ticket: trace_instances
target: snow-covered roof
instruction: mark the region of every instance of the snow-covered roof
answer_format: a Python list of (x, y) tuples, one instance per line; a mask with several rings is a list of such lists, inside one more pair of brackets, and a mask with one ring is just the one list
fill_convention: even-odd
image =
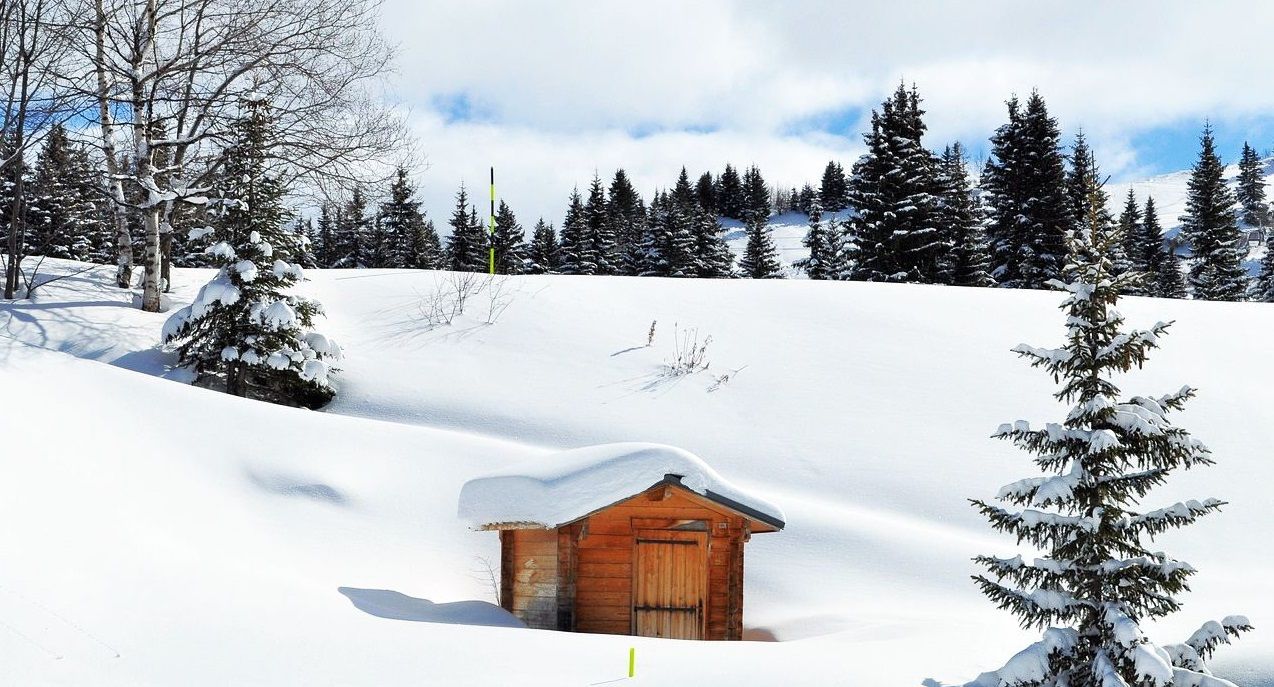
[(694, 454), (672, 446), (644, 443), (616, 443), (585, 447), (542, 456), (467, 482), (460, 492), (459, 517), (475, 529), (499, 529), (504, 526), (556, 528), (638, 494), (660, 483), (677, 484), (722, 506), (778, 529), (783, 528), (785, 516), (777, 506), (728, 482)]

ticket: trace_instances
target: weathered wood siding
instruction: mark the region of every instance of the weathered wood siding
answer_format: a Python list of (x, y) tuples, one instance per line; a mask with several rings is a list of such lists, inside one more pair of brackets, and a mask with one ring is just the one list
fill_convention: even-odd
[(741, 553), (742, 520), (707, 506), (704, 501), (680, 489), (661, 490), (651, 494), (641, 494), (593, 515), (582, 523), (582, 533), (574, 549), (578, 560), (574, 586), (573, 629), (582, 632), (617, 634), (635, 633), (633, 609), (633, 567), (635, 555), (635, 520), (644, 528), (653, 528), (653, 519), (667, 522), (705, 520), (709, 542), (705, 639), (740, 639), (742, 635), (741, 611), (742, 597), (741, 570)]
[(558, 581), (559, 575), (558, 552), (558, 530), (520, 530), (501, 531), (502, 549), (501, 597), (502, 606), (527, 623), (529, 627), (539, 629), (558, 629)]
[(557, 530), (515, 529), (501, 531), (501, 604), (533, 628), (613, 634), (638, 633), (634, 611), (634, 566), (639, 532), (645, 537), (663, 530), (695, 531), (692, 521), (702, 521), (707, 543), (702, 637), (714, 640), (741, 640), (743, 633), (743, 549), (749, 535), (748, 520), (690, 492), (676, 487), (660, 487), (638, 495)]

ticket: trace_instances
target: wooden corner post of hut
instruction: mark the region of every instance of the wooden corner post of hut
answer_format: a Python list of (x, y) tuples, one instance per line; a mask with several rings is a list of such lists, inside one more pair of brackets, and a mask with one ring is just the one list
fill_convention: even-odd
[(777, 532), (784, 527), (783, 514), (776, 506), (731, 486), (692, 454), (672, 447), (647, 444), (611, 444), (549, 455), (508, 471), (470, 481), (461, 492), (460, 514), (474, 529), (499, 531), (501, 549), (500, 604), (532, 628), (684, 639), (739, 640), (743, 633), (744, 548), (753, 533)]

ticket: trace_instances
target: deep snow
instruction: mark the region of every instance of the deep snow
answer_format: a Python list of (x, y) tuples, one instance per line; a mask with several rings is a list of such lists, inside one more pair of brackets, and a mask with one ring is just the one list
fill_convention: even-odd
[[(1009, 352), (1017, 344), (1058, 345), (1063, 327), (1056, 293), (872, 284), (545, 277), (510, 278), (501, 290), (508, 309), (488, 325), (486, 295), (450, 327), (429, 327), (418, 304), (450, 277), (444, 273), (383, 270), (314, 272), (304, 289), (330, 312), (322, 328), (345, 347), (337, 401), (322, 414), (243, 401), (139, 373), (184, 377), (156, 345), (163, 318), (131, 309), (131, 297), (110, 287), (110, 267), (50, 285), (35, 301), (0, 305), (0, 387), (7, 391), (0, 462), (0, 680), (21, 684), (592, 684), (624, 675), (628, 646), (638, 647), (638, 683), (918, 685), (924, 677), (955, 683), (996, 667), (1036, 638), (982, 599), (969, 581), (974, 553), (1012, 555), (1020, 550), (977, 518), (965, 501), (1032, 474), (1028, 458), (988, 437), (1005, 420), (1058, 421), (1052, 383)], [(464, 481), (558, 449), (612, 441), (648, 441), (683, 446), (739, 485), (783, 507), (788, 527), (749, 543), (745, 615), (749, 636), (781, 642), (699, 643), (578, 635), (494, 627), (490, 578), (481, 559), (497, 560), (494, 534), (470, 531), (455, 511)], [(1201, 569), (1182, 614), (1148, 631), (1157, 642), (1181, 642), (1204, 621), (1245, 612), (1258, 631), (1221, 653), (1215, 668), (1248, 687), (1274, 684), (1274, 597), (1267, 592), (1274, 554), (1264, 543), (1274, 521), (1267, 508), (1274, 418), (1267, 361), (1274, 309), (1266, 305), (1125, 300), (1120, 307), (1134, 326), (1177, 320), (1148, 367), (1125, 380), (1127, 391), (1160, 395), (1189, 382), (1201, 397), (1175, 419), (1214, 449), (1219, 465), (1184, 475), (1154, 495), (1153, 507), (1212, 495), (1232, 502), (1221, 515), (1162, 540), (1161, 547)], [(681, 332), (710, 336), (707, 371), (678, 379), (664, 370)], [(187, 303), (210, 272), (177, 269), (173, 304)]]

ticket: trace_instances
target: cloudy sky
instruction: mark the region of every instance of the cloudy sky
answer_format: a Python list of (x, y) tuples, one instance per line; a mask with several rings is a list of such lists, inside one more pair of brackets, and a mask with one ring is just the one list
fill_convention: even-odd
[(1005, 118), (1004, 99), (1038, 87), (1069, 138), (1081, 126), (1095, 145), (1101, 166), (1118, 181), (1188, 167), (1196, 150), (1199, 128), (1210, 117), (1228, 162), (1246, 139), (1262, 151), (1274, 147), (1274, 95), (1268, 66), (1274, 63), (1274, 2), (1051, 2), (791, 1), (783, 2), (673, 1), (385, 0), (383, 18), (386, 31), (401, 49), (391, 94), (406, 109), (429, 167), (417, 176), (429, 215), (444, 221), (461, 180), (485, 190), (487, 167), (494, 164), (500, 193), (528, 227), (539, 215), (558, 223), (571, 186), (586, 186), (596, 169), (605, 179), (622, 165), (646, 193), (672, 182), (683, 164), (693, 173), (756, 163), (771, 182), (788, 186), (816, 180), (829, 158), (851, 163), (860, 152), (865, 117), (900, 80), (917, 84), (925, 103), (931, 148), (958, 139), (976, 154), (986, 151), (986, 138)]

